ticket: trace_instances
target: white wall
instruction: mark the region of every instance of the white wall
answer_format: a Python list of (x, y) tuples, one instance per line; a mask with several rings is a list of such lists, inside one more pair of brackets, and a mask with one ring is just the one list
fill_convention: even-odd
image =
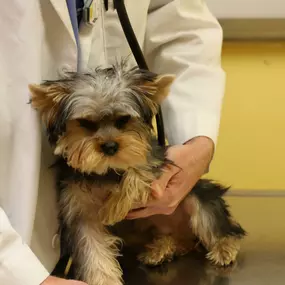
[(267, 19), (269, 18), (274, 19), (279, 18), (285, 19), (285, 0), (206, 0), (210, 9), (217, 18), (222, 19), (228, 18), (232, 19), (258, 19), (256, 18)]

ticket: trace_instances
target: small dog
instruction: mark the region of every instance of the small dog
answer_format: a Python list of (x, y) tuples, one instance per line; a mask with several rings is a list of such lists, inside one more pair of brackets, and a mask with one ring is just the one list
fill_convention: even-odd
[(137, 256), (142, 263), (150, 265), (157, 265), (170, 260), (175, 256), (186, 254), (195, 247), (196, 239), (207, 249), (207, 258), (219, 266), (228, 265), (235, 261), (239, 248), (241, 239), (245, 236), (245, 232), (239, 224), (234, 221), (222, 196), (227, 189), (208, 180), (200, 180), (172, 215), (167, 216), (159, 215), (148, 218), (131, 221), (123, 220), (136, 203), (144, 204), (151, 198), (150, 185), (154, 179), (158, 178), (171, 162), (166, 159), (166, 149), (159, 147), (154, 139), (152, 122), (160, 104), (168, 94), (171, 85), (174, 79), (173, 75), (159, 75), (134, 67), (130, 69), (124, 61), (110, 68), (102, 69), (98, 68), (90, 73), (69, 73), (63, 78), (57, 81), (48, 81), (38, 85), (30, 85), (31, 97), (31, 104), (39, 113), (47, 131), (47, 135), (57, 157), (58, 181), (61, 232), (67, 252), (73, 257), (77, 279), (85, 281), (90, 285), (122, 285), (122, 274), (117, 257), (119, 253), (118, 246), (124, 238), (126, 245), (145, 249)]

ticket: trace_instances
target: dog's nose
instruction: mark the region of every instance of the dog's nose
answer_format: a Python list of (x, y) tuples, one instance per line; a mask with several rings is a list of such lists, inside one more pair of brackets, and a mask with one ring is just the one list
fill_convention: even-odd
[(103, 153), (109, 156), (111, 156), (115, 154), (118, 150), (119, 148), (119, 144), (117, 142), (113, 141), (108, 141), (106, 142), (101, 145), (101, 150), (102, 148)]

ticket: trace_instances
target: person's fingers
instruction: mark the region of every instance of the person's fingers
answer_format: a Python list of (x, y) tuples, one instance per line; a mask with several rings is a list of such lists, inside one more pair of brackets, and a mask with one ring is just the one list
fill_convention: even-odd
[(143, 208), (145, 209), (138, 210), (134, 210), (128, 213), (128, 216), (127, 214), (126, 219), (131, 220), (133, 219), (144, 218), (152, 215), (152, 211), (151, 208)]
[(170, 215), (175, 211), (177, 206), (173, 206), (175, 207), (150, 207), (140, 210), (131, 211), (127, 216), (126, 219), (131, 220), (141, 218), (146, 218), (150, 216), (157, 215)]
[(179, 170), (178, 168), (172, 165), (166, 165), (163, 169), (162, 175), (156, 180), (152, 183), (152, 184), (156, 185), (158, 183), (162, 186), (166, 186), (168, 182), (171, 178), (172, 176), (176, 174)]
[[(152, 193), (153, 196), (158, 198), (154, 198), (154, 199), (149, 201), (146, 206), (149, 207), (157, 207), (161, 206), (168, 207), (175, 207), (179, 202), (179, 196), (177, 195), (181, 186), (179, 182), (179, 179), (177, 179), (178, 174), (173, 175), (166, 186), (163, 190), (161, 188), (159, 191), (155, 191), (155, 194)], [(160, 185), (157, 187), (161, 187)]]
[(132, 207), (131, 211), (140, 209), (143, 208), (144, 208), (148, 205), (136, 202), (134, 202), (132, 206)]
[(151, 194), (154, 199), (161, 199), (163, 197), (166, 185), (162, 185), (161, 186), (160, 181), (154, 181), (151, 186)]
[(163, 175), (162, 173), (161, 177), (154, 181), (153, 181), (151, 185), (152, 193), (153, 198), (157, 199), (161, 199), (163, 196), (166, 188), (171, 178), (179, 172), (179, 170), (178, 168), (171, 165), (168, 165), (168, 166), (164, 168)]
[[(164, 212), (158, 212), (158, 208), (162, 209), (167, 209), (166, 206), (170, 206), (176, 208), (177, 201), (173, 199), (171, 194), (169, 199), (163, 199), (165, 196), (165, 192), (168, 184), (172, 179), (179, 171), (178, 167), (171, 166), (166, 166), (163, 175), (158, 179), (152, 182), (151, 187), (151, 196), (147, 204), (143, 205), (139, 203), (134, 204), (131, 210), (125, 219), (133, 219), (145, 217), (155, 214), (168, 214), (167, 210), (164, 210)], [(150, 208), (156, 208), (156, 210), (150, 212)], [(162, 208), (162, 201), (164, 208)], [(171, 199), (171, 201), (167, 201)]]

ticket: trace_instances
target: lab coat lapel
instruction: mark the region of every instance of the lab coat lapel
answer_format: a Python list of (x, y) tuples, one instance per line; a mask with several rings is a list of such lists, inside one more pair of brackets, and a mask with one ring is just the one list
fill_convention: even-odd
[(54, 8), (68, 32), (73, 41), (76, 43), (76, 41), (72, 26), (68, 9), (66, 2), (66, 0), (49, 0), (53, 6)]

